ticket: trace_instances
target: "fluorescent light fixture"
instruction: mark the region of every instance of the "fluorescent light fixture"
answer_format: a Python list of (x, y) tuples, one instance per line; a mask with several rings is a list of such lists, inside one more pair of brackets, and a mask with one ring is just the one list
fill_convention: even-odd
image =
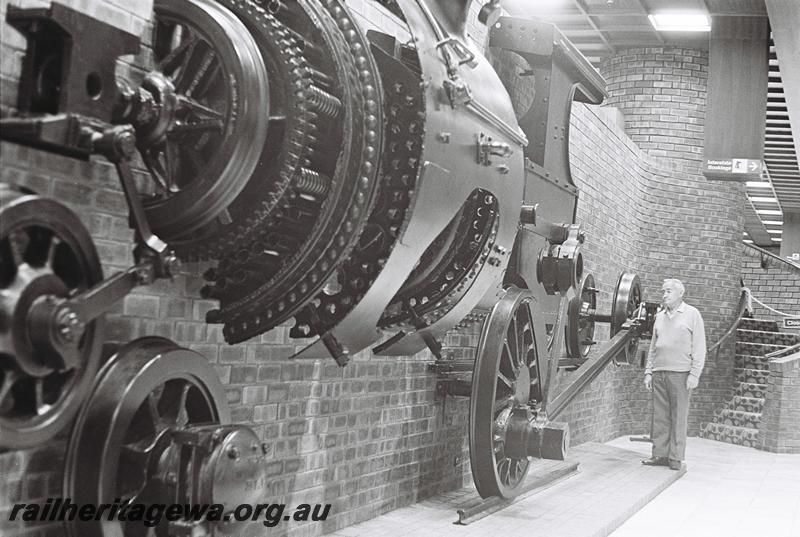
[(710, 21), (708, 15), (700, 12), (681, 12), (674, 11), (652, 14), (648, 15), (649, 20), (655, 29), (659, 31), (690, 32), (706, 32), (710, 31)]
[(783, 225), (783, 221), (779, 220), (762, 220), (762, 224), (767, 225)]
[(767, 233), (772, 234), (778, 234), (778, 235), (782, 234), (782, 230), (778, 230), (766, 229)]
[(757, 209), (756, 212), (760, 214), (773, 215), (782, 215), (782, 211), (778, 210), (768, 209)]
[(750, 197), (750, 198), (752, 202), (773, 203), (777, 203), (778, 201), (776, 198), (772, 197), (761, 197), (758, 196), (754, 197)]
[(747, 187), (758, 188), (769, 188), (771, 187), (771, 183), (766, 181), (746, 181), (746, 185)]

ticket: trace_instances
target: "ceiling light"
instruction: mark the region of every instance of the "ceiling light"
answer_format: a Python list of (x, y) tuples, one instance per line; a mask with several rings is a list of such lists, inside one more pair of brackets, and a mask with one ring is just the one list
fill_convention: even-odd
[(778, 210), (766, 209), (757, 209), (756, 212), (760, 214), (777, 215), (782, 215), (782, 211)]
[(762, 220), (762, 224), (767, 225), (783, 225), (783, 221), (779, 220)]
[(743, 242), (749, 244), (753, 244), (753, 241), (749, 239), (744, 239)]
[(696, 12), (663, 12), (661, 13), (648, 15), (649, 20), (655, 29), (659, 31), (694, 32), (705, 32), (710, 31), (710, 22), (707, 14)]
[(758, 188), (769, 188), (771, 187), (771, 183), (766, 181), (746, 181), (746, 185), (747, 187)]
[(777, 203), (778, 201), (776, 198), (772, 197), (761, 197), (755, 196), (757, 197), (749, 197), (752, 202), (773, 203)]
[(782, 230), (778, 230), (766, 229), (767, 233), (772, 234), (782, 234)]

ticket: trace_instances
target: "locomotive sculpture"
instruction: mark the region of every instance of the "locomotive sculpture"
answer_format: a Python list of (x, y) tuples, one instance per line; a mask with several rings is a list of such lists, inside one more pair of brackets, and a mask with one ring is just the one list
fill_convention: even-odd
[[(473, 474), (481, 496), (515, 496), (522, 486), (530, 457), (564, 458), (569, 428), (551, 421), (609, 360), (629, 361), (655, 310), (642, 302), (638, 277), (621, 275), (610, 314), (598, 315), (594, 277), (584, 273), (581, 247), (586, 237), (575, 222), (577, 194), (568, 166), (568, 124), (572, 100), (599, 104), (604, 97), (603, 80), (552, 24), (496, 16), (497, 1), (486, 3), (480, 20), (491, 19), (490, 46), (512, 51), (528, 64), (536, 86), (531, 108), (518, 122), (502, 80), (465, 34), (470, 1), (380, 0), (400, 29), (397, 36), (361, 26), (341, 0), (156, 0), (151, 45), (154, 64), (139, 82), (115, 80), (114, 60), (139, 49), (138, 38), (55, 3), (50, 9), (8, 9), (8, 22), (23, 32), (29, 43), (21, 80), (19, 116), (2, 120), (2, 138), (82, 158), (99, 153), (115, 163), (136, 233), (135, 267), (104, 280), (90, 236), (74, 215), (59, 203), (6, 185), (0, 191), (2, 235), (2, 377), (0, 381), (0, 443), (10, 448), (41, 444), (78, 414), (69, 447), (65, 495), (102, 504), (107, 497), (220, 499), (244, 504), (253, 488), (223, 475), (263, 479), (258, 439), (248, 427), (230, 425), (218, 380), (202, 356), (160, 338), (142, 338), (123, 347), (98, 372), (103, 313), (135, 287), (175, 273), (180, 259), (211, 261), (202, 295), (220, 302), (206, 322), (223, 324), (226, 342), (239, 343), (294, 318), (291, 336), (313, 341), (299, 356), (317, 358), (330, 355), (343, 367), (357, 351), (373, 346), (376, 354), (410, 355), (427, 346), (437, 358), (440, 393), (471, 396), (470, 445)], [(464, 321), (484, 323), (474, 364), (453, 362), (441, 353), (440, 337)], [(553, 380), (566, 352), (581, 373), (556, 399)], [(596, 321), (610, 322), (613, 339), (586, 364)], [(134, 180), (130, 165), (137, 153), (150, 174), (146, 185)], [(75, 476), (98, 457), (104, 463), (82, 480)], [(115, 473), (122, 463), (141, 469), (133, 478)], [(108, 535), (99, 527), (80, 530), (80, 535)], [(181, 471), (188, 465), (204, 472)]]

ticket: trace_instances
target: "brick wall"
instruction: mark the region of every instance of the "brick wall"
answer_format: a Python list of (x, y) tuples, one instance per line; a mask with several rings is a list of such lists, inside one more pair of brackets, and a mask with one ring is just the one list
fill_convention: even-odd
[[(754, 297), (774, 310), (800, 317), (800, 269), (764, 253), (748, 245), (742, 244), (742, 276), (744, 283), (751, 291)], [(772, 311), (753, 301), (754, 317), (762, 319), (768, 319), (780, 322), (784, 316)]]
[(603, 60), (600, 70), (607, 80), (609, 97), (605, 104), (621, 108), (625, 116), (626, 131), (637, 144), (650, 155), (673, 158), (689, 161), (700, 161), (702, 156), (708, 62), (707, 51), (670, 47), (642, 47), (625, 49)]
[[(201, 265), (188, 265), (176, 279), (136, 290), (109, 315), (107, 340), (123, 342), (144, 335), (162, 335), (203, 354), (214, 365), (225, 385), (234, 420), (248, 422), (269, 445), (269, 501), (333, 502), (331, 519), (323, 525), (277, 527), (294, 535), (332, 531), (441, 491), (459, 487), (470, 478), (466, 447), (467, 401), (448, 398), (446, 410), (434, 398), (435, 377), (424, 369), (428, 353), (402, 358), (380, 358), (363, 351), (343, 371), (328, 361), (289, 361), (296, 342), (288, 338), (288, 327), (282, 326), (252, 341), (231, 347), (223, 343), (218, 326), (204, 324), (204, 313), (215, 304), (199, 298)], [(576, 105), (571, 124), (571, 158), (575, 181), (581, 189), (577, 218), (589, 233), (585, 252), (588, 270), (594, 273), (602, 292), (601, 307), (607, 308), (620, 270), (639, 271), (648, 297), (654, 298), (664, 276), (677, 276), (687, 282), (687, 299), (706, 315), (710, 341), (725, 329), (735, 303), (739, 261), (736, 246), (741, 236), (741, 189), (736, 185), (709, 184), (697, 172), (692, 151), (663, 155), (641, 145), (647, 141), (627, 136), (613, 110)], [(101, 159), (85, 163), (9, 144), (1, 144), (2, 179), (60, 199), (78, 213), (93, 235), (107, 275), (130, 265), (131, 232), (127, 226), (126, 209), (113, 168)], [(641, 385), (642, 370), (638, 366), (608, 367), (563, 415), (571, 422), (574, 443), (609, 439), (621, 434), (647, 432), (650, 399)], [(60, 493), (64, 434), (44, 448), (0, 453), (0, 525), (7, 510), (15, 501), (33, 501)], [(718, 397), (716, 379), (727, 368), (711, 363), (694, 403), (693, 421), (707, 420)], [(446, 342), (458, 356), (471, 356), (477, 337), (475, 330), (449, 335)], [(60, 535), (60, 527), (0, 526), (3, 535)], [(356, 0), (351, 4), (370, 25), (386, 24), (385, 13)], [(5, 88), (16, 88), (18, 63), (4, 61), (0, 75)], [(513, 78), (509, 85), (520, 104), (531, 95), (530, 79)], [(19, 39), (4, 25), (1, 45), (20, 57)], [(485, 30), (473, 23), (469, 34), (479, 41)], [(12, 95), (3, 90), (2, 104), (13, 107)], [(702, 53), (685, 55), (701, 62)], [(574, 374), (562, 373), (561, 384)], [(698, 96), (698, 114), (705, 107)], [(608, 334), (600, 328), (601, 341)]]
[(770, 361), (767, 391), (764, 407), (759, 428), (760, 448), (768, 451), (780, 453), (800, 453), (800, 352), (793, 355)]

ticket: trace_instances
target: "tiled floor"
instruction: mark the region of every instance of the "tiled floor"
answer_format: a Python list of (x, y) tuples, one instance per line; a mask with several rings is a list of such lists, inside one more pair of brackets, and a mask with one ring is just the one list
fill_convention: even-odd
[(578, 474), (564, 479), (546, 489), (519, 500), (502, 510), (466, 526), (455, 525), (456, 510), (476, 496), (474, 489), (467, 488), (438, 496), (357, 525), (342, 529), (332, 535), (337, 537), (452, 536), (466, 537), (492, 535), (507, 537), (597, 537), (609, 535), (621, 537), (800, 537), (800, 455), (778, 455), (709, 440), (690, 437), (687, 450), (688, 472), (684, 475), (667, 469), (641, 466), (640, 459), (649, 454), (649, 444), (630, 441), (627, 436), (604, 444), (585, 444), (572, 449), (572, 456), (581, 463)]
[[(800, 537), (800, 455), (781, 455), (699, 438), (690, 438), (687, 447), (688, 473), (628, 520), (613, 533), (614, 537)], [(649, 444), (630, 442), (624, 436), (608, 444), (649, 453)]]

